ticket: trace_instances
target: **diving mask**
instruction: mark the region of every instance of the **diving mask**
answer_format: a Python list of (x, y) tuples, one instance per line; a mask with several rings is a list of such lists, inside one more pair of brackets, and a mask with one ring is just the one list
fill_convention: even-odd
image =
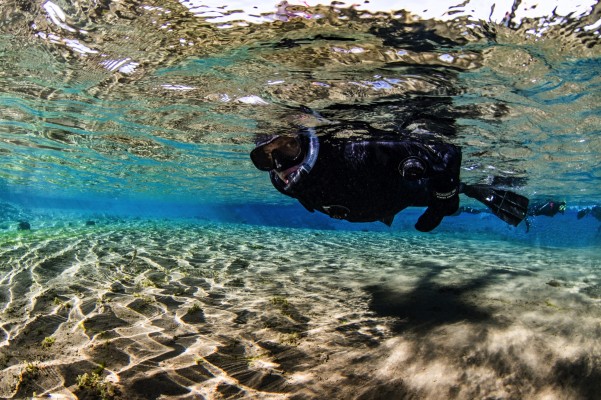
[(258, 146), (250, 153), (251, 160), (257, 169), (264, 171), (282, 171), (302, 163), (304, 156), (301, 144), (297, 137), (289, 136), (278, 136)]

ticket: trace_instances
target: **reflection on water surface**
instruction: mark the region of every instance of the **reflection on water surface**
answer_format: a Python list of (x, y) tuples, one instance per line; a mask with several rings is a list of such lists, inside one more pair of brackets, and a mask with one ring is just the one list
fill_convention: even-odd
[(531, 196), (564, 196), (571, 202), (586, 202), (599, 193), (592, 183), (600, 172), (594, 155), (600, 151), (598, 135), (598, 47), (597, 4), (581, 5), (566, 11), (564, 3), (547, 12), (548, 5), (521, 2), (483, 6), (441, 4), (391, 12), (388, 3), (348, 6), (274, 4), (218, 6), (210, 3), (176, 2), (44, 2), (25, 5), (12, 1), (2, 6), (3, 96), (1, 148), (8, 165), (1, 178), (19, 189), (38, 191), (43, 183), (62, 194), (100, 193), (104, 195), (165, 197), (199, 201), (236, 199), (263, 200), (264, 196), (249, 188), (263, 185), (245, 157), (255, 134), (284, 132), (296, 126), (294, 108), (306, 104), (332, 120), (359, 119), (384, 128), (400, 128), (446, 136), (457, 130), (453, 141), (466, 150), (464, 175), (473, 182), (490, 182), (495, 176), (514, 180)]

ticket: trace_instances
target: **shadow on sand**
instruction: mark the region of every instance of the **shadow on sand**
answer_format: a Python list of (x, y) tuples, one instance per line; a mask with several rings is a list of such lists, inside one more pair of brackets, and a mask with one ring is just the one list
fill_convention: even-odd
[(371, 297), (369, 308), (380, 317), (396, 317), (398, 321), (392, 326), (395, 332), (413, 331), (424, 332), (444, 325), (462, 321), (495, 323), (491, 311), (478, 306), (469, 301), (470, 295), (479, 291), (492, 282), (495, 278), (496, 272), (492, 271), (472, 280), (465, 280), (462, 284), (441, 285), (439, 276), (450, 267), (429, 262), (419, 266), (429, 270), (417, 283), (411, 290), (407, 291), (397, 289), (385, 284), (368, 286), (364, 288)]
[[(395, 335), (411, 342), (420, 350), (405, 364), (434, 362), (444, 359), (463, 372), (461, 377), (445, 396), (449, 398), (459, 398), (478, 395), (470, 386), (469, 371), (478, 368), (489, 371), (494, 380), (510, 394), (528, 397), (544, 392), (569, 394), (570, 398), (585, 399), (597, 398), (601, 387), (601, 363), (597, 352), (585, 352), (573, 357), (557, 353), (550, 336), (572, 336), (575, 332), (561, 332), (561, 327), (549, 328), (544, 332), (533, 330), (531, 340), (509, 342), (499, 348), (494, 342), (495, 332), (506, 332), (524, 323), (506, 315), (493, 305), (479, 303), (477, 294), (487, 287), (502, 280), (529, 273), (494, 269), (482, 273), (479, 277), (472, 279), (465, 277), (460, 284), (442, 284), (441, 274), (450, 267), (432, 263), (423, 263), (422, 267), (427, 271), (411, 290), (403, 290), (387, 284), (372, 285), (363, 288), (371, 296), (369, 308), (380, 317), (393, 317), (392, 329)], [(419, 398), (421, 394), (411, 390), (400, 378), (389, 382), (370, 382), (370, 387), (358, 397), (363, 400), (377, 399), (381, 393), (389, 393), (392, 398)], [(457, 323), (467, 323), (472, 331), (470, 339), (463, 343), (446, 343), (440, 348), (441, 332)], [(535, 368), (524, 354), (532, 351), (536, 352), (537, 363), (542, 362), (541, 366)], [(553, 328), (559, 331), (553, 334)]]

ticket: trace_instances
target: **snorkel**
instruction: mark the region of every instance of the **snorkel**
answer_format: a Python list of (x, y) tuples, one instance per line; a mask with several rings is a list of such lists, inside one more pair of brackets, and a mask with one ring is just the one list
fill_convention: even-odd
[(272, 178), (284, 184), (281, 189), (286, 192), (292, 192), (294, 187), (302, 178), (304, 176), (308, 175), (316, 163), (319, 151), (319, 141), (314, 128), (304, 128), (299, 131), (298, 135), (307, 140), (307, 147), (306, 154), (302, 162), (295, 171), (290, 174), (285, 182), (279, 177), (275, 171), (269, 171)]

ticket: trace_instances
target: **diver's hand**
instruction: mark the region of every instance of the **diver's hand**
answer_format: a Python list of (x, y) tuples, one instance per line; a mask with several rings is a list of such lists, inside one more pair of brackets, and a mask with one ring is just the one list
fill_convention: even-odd
[(416, 229), (422, 232), (429, 232), (438, 226), (444, 217), (456, 213), (459, 207), (459, 186), (449, 191), (441, 192), (433, 192), (431, 201), (427, 209), (419, 218), (415, 226)]
[(429, 232), (438, 226), (441, 222), (444, 216), (431, 207), (428, 207), (424, 213), (420, 216), (416, 224), (415, 223), (415, 227), (418, 231), (425, 232)]

